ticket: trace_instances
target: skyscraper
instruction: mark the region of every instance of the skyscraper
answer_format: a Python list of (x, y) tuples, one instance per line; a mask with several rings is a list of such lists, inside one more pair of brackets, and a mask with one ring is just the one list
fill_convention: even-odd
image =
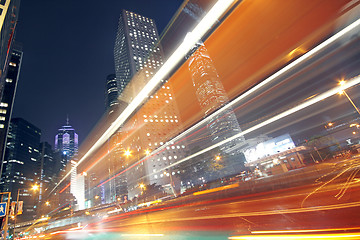
[(152, 70), (159, 67), (162, 61), (162, 56), (160, 48), (155, 45), (159, 38), (156, 26), (154, 20), (125, 10), (122, 10), (119, 20), (118, 29), (114, 49), (115, 71), (118, 91), (120, 96), (127, 85), (134, 75), (139, 71), (145, 68), (149, 68), (146, 73), (147, 77), (151, 76), (155, 72)]
[[(192, 49), (188, 57), (188, 66), (192, 79), (198, 101), (203, 111), (205, 117), (210, 117), (207, 124), (207, 128), (210, 134), (211, 142), (213, 144), (218, 143), (241, 132), (241, 129), (233, 110), (230, 106), (221, 114), (211, 115), (213, 112), (229, 103), (229, 102), (226, 92), (212, 60), (204, 44), (200, 40)], [(241, 151), (240, 148), (245, 145), (245, 138), (241, 137), (219, 147), (219, 155), (226, 155), (227, 161), (223, 174), (234, 174), (240, 171), (244, 166), (245, 157)], [(212, 158), (208, 161), (214, 161)]]
[(21, 66), (22, 60), (22, 56), (23, 54), (21, 50), (21, 46), (19, 44), (15, 44), (12, 51), (7, 74), (5, 80), (0, 105), (0, 142), (1, 162), (5, 161), (4, 160), (5, 150), (6, 146), (5, 145), (7, 137), (9, 125), (12, 113), (13, 103), (15, 98), (15, 94), (20, 73)]
[(55, 150), (61, 152), (63, 156), (61, 160), (61, 165), (60, 167), (62, 171), (64, 171), (67, 163), (74, 157), (77, 155), (78, 151), (78, 136), (75, 131), (73, 127), (69, 125), (69, 118), (67, 118), (67, 120), (66, 125), (62, 126), (59, 130), (58, 128), (58, 133), (55, 137)]
[(2, 94), (2, 89), (5, 82), (5, 77), (7, 72), (8, 64), (10, 60), (12, 45), (15, 34), (15, 32), (18, 16), (20, 4), (20, 0), (5, 0), (7, 1), (2, 0), (0, 3), (0, 98)]
[(36, 200), (38, 195), (34, 196), (32, 192), (28, 190), (36, 183), (39, 183), (40, 177), (40, 172), (39, 147), (41, 134), (41, 130), (27, 121), (21, 118), (15, 118), (11, 120), (9, 131), (4, 163), (3, 172), (1, 180), (2, 190), (12, 192), (12, 198), (15, 199), (17, 194), (17, 190), (21, 189), (19, 198), (24, 202), (24, 214), (21, 219), (34, 219), (36, 212)]

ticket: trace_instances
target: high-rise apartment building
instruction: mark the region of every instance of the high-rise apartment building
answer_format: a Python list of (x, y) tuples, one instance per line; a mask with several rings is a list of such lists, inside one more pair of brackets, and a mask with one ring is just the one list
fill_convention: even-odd
[(163, 58), (159, 47), (155, 45), (159, 38), (156, 26), (154, 20), (125, 10), (122, 10), (119, 20), (118, 29), (115, 44), (114, 51), (115, 69), (117, 84), (119, 95), (121, 95), (127, 85), (135, 74), (142, 69), (148, 68), (146, 75), (150, 76), (154, 73), (154, 69), (157, 69), (160, 65)]
[(6, 149), (2, 178), (1, 179), (2, 191), (11, 192), (12, 199), (15, 199), (17, 195), (17, 190), (20, 189), (19, 194), (19, 199), (24, 201), (24, 214), (21, 216), (22, 220), (29, 219), (34, 219), (36, 212), (36, 205), (38, 193), (34, 193), (29, 190), (34, 184), (38, 184), (40, 179), (40, 167), (41, 163), (39, 157), (40, 152), (39, 147), (41, 134), (41, 130), (27, 121), (21, 118), (15, 118), (11, 120)]
[(5, 145), (8, 133), (9, 125), (12, 113), (12, 111), (18, 80), (19, 78), (23, 54), (21, 50), (21, 46), (19, 44), (15, 44), (12, 51), (8, 69), (6, 76), (1, 99), (0, 104), (0, 152), (1, 162), (5, 161), (4, 160), (6, 145)]

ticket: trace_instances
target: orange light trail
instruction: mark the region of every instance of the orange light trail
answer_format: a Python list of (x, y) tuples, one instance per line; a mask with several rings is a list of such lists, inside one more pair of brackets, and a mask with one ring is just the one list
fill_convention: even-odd
[(69, 182), (63, 189), (58, 192), (61, 193), (63, 192), (70, 186), (71, 182)]
[(348, 233), (328, 234), (308, 234), (280, 235), (271, 235), (255, 236), (251, 235), (237, 236), (230, 237), (227, 239), (234, 240), (277, 240), (284, 239), (288, 240), (295, 239), (320, 239), (324, 240), (329, 239), (348, 239), (346, 240), (355, 239), (359, 239), (360, 235), (360, 231), (355, 233)]

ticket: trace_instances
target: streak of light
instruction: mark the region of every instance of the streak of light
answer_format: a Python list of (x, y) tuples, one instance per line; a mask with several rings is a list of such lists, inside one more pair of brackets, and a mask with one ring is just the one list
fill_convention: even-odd
[(215, 192), (224, 190), (234, 188), (239, 187), (239, 184), (237, 183), (233, 184), (224, 186), (211, 189), (206, 190), (193, 193), (193, 195), (197, 196), (198, 195), (206, 194)]
[[(316, 212), (323, 211), (338, 210), (348, 208), (360, 208), (360, 202), (353, 202), (349, 203), (346, 203), (329, 205), (325, 206), (318, 206), (303, 208), (282, 209), (274, 210), (259, 211), (249, 212), (243, 212), (220, 214), (208, 215), (204, 216), (182, 217), (180, 215), (177, 217), (172, 217), (170, 220), (174, 222), (179, 221), (186, 221), (207, 220), (225, 218), (230, 218), (241, 217), (239, 218), (248, 217), (253, 217), (274, 215), (278, 215), (299, 213)], [(163, 219), (157, 218), (159, 219), (151, 219), (151, 221), (148, 219), (142, 220), (138, 219), (136, 222), (136, 225), (143, 224), (166, 223), (170, 222), (168, 218), (161, 218)], [(131, 213), (128, 214), (130, 215), (143, 213), (150, 212), (159, 211), (159, 209), (150, 209), (148, 210)], [(131, 226), (135, 223), (122, 223), (121, 227), (127, 226)], [(171, 206), (173, 207), (162, 208), (162, 209), (179, 208), (179, 206)], [(119, 216), (121, 217), (112, 218), (112, 220), (125, 218), (125, 216)]]
[(360, 170), (360, 169), (357, 169), (353, 171), (347, 179), (347, 180), (345, 184), (344, 183), (341, 189), (337, 195), (334, 196), (339, 200), (343, 197), (353, 180), (357, 174)]
[(268, 239), (266, 240), (275, 239), (273, 240), (284, 239), (290, 240), (293, 239), (324, 239), (322, 240), (331, 239), (359, 239), (360, 235), (360, 231), (356, 233), (347, 233), (327, 234), (309, 234), (279, 235), (272, 235), (254, 236), (250, 235), (238, 236), (229, 237), (228, 239), (233, 240), (237, 239), (240, 240), (257, 240)]
[(359, 230), (360, 228), (360, 227), (354, 227), (352, 228), (339, 228), (321, 229), (310, 229), (292, 230), (279, 230), (261, 231), (251, 231), (252, 234), (271, 234), (288, 233), (305, 233), (316, 232), (320, 232), (339, 231), (348, 231)]
[(70, 186), (71, 182), (67, 184), (64, 188), (59, 191), (59, 193), (62, 193), (63, 192)]
[[(211, 146), (189, 156), (174, 163), (170, 165), (165, 168), (159, 170), (159, 173), (167, 168), (173, 167), (181, 163), (189, 160), (195, 157), (207, 152), (211, 150), (243, 136), (263, 127), (282, 119), (288, 116), (306, 108), (311, 106), (328, 98), (337, 94), (340, 89), (346, 89), (356, 85), (360, 83), (360, 76), (357, 76), (350, 80), (344, 85), (340, 87), (336, 87), (325, 92), (300, 104), (277, 115), (256, 125), (245, 130), (237, 134)], [(156, 173), (151, 173), (154, 174)]]
[(310, 193), (305, 197), (301, 204), (301, 208), (302, 207), (307, 199), (314, 194), (324, 187), (338, 178), (346, 172), (351, 169), (355, 167), (354, 166), (350, 166), (346, 168), (342, 171), (334, 176), (334, 177), (327, 181), (325, 183), (318, 187)]
[[(216, 24), (221, 16), (226, 13), (236, 0), (218, 0), (199, 23), (193, 30), (191, 36), (181, 43), (180, 45), (168, 59), (153, 77), (137, 95), (120, 115), (101, 136), (87, 152), (83, 156), (74, 167), (75, 168), (86, 159), (95, 151), (106, 142), (109, 137), (119, 129), (119, 128), (138, 107), (146, 100), (149, 95), (168, 75), (184, 58), (187, 53), (197, 42), (200, 39)], [(54, 189), (71, 174), (70, 170), (59, 182)]]
[(121, 236), (126, 237), (162, 237), (165, 235), (163, 234), (121, 234)]
[[(196, 124), (177, 136), (166, 143), (160, 148), (156, 151), (160, 151), (170, 145), (182, 138), (202, 125), (207, 122), (211, 119), (225, 111), (229, 108), (231, 108), (242, 100), (269, 84), (289, 71), (309, 59), (322, 50), (326, 47), (338, 40), (342, 37), (347, 34), (360, 25), (360, 19), (357, 20), (329, 38), (312, 49), (297, 59), (287, 65), (252, 88), (235, 99), (231, 101), (231, 102), (201, 121)], [(207, 151), (209, 151), (218, 146), (226, 143), (232, 140), (229, 139), (222, 142), (218, 145), (199, 152), (178, 162), (173, 164), (174, 166), (182, 162), (186, 161)], [(346, 89), (346, 86), (341, 87), (338, 91)], [(312, 96), (312, 98), (308, 98), (309, 100), (313, 99), (318, 96)], [(160, 172), (166, 168), (158, 170)], [(155, 172), (151, 174), (156, 174)]]

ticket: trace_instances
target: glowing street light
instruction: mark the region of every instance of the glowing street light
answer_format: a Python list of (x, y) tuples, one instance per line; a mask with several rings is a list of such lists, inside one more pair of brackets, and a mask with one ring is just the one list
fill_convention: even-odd
[(35, 184), (36, 185), (33, 185), (31, 189), (35, 191), (37, 191), (39, 189), (39, 185)]
[(146, 156), (149, 156), (151, 152), (149, 149), (146, 149), (145, 152)]
[[(348, 99), (353, 106), (359, 114), (360, 116), (360, 112), (359, 110), (355, 104), (346, 92), (345, 90), (341, 90), (337, 93), (340, 95), (344, 94)], [(346, 82), (347, 81), (341, 80), (339, 83), (340, 86), (344, 86)]]
[(131, 156), (131, 152), (128, 148), (126, 151), (125, 149), (124, 155), (127, 157)]
[(215, 158), (216, 162), (217, 161), (221, 160), (221, 158), (218, 154)]

